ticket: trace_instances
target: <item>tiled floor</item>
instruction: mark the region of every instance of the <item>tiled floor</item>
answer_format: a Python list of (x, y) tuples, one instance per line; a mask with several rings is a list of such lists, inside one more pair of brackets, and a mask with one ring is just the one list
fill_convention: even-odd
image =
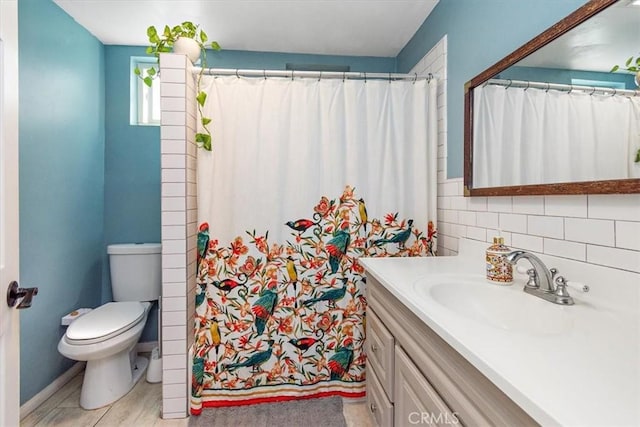
[(29, 427), (34, 426), (62, 426), (77, 427), (100, 426), (118, 426), (122, 427), (135, 426), (188, 426), (188, 419), (170, 420), (160, 420), (161, 390), (161, 384), (149, 384), (143, 379), (124, 397), (109, 406), (93, 410), (84, 410), (79, 405), (80, 390), (83, 378), (83, 374), (79, 374), (39, 407), (21, 421), (21, 426)]
[[(80, 388), (82, 383), (83, 375), (79, 374), (68, 383), (59, 391), (21, 421), (21, 426), (26, 427), (39, 426), (58, 426), (81, 427), (97, 426), (102, 427), (108, 426), (129, 427), (164, 426), (188, 426), (188, 418), (183, 419), (165, 420), (160, 419), (161, 393), (161, 384), (149, 384), (143, 378), (126, 396), (109, 406), (90, 411), (80, 408), (79, 404)], [(343, 407), (345, 419), (348, 427), (373, 427), (364, 400), (351, 400), (345, 399)]]

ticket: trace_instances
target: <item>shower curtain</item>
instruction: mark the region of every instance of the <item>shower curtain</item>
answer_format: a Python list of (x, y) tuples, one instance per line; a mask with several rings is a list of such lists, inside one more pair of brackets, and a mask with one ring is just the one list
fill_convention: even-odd
[(202, 85), (208, 96), (204, 116), (212, 118), (213, 152), (198, 151), (198, 245), (197, 249), (196, 330), (192, 376), (191, 413), (198, 415), (203, 407), (229, 406), (333, 395), (363, 397), (366, 355), (364, 349), (365, 276), (357, 258), (365, 256), (434, 256), (436, 244), (436, 81), (417, 81), (212, 77), (204, 76)]
[(640, 177), (640, 163), (634, 162), (636, 153), (640, 148), (640, 97), (594, 95), (579, 91), (564, 91), (495, 86), (489, 86), (474, 88), (474, 149), (473, 153), (474, 169), (473, 184), (479, 187), (635, 178)]

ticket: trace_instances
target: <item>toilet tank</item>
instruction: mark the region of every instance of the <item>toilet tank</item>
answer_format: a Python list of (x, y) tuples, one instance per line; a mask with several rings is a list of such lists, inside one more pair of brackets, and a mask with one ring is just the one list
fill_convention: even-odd
[(107, 246), (107, 252), (109, 256), (111, 285), (114, 301), (150, 301), (159, 299), (161, 291), (161, 243), (136, 243), (134, 244), (116, 244)]

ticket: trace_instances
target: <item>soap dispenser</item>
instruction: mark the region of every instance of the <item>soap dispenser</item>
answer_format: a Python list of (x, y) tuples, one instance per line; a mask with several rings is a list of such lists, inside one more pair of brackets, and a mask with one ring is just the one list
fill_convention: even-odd
[(486, 253), (486, 270), (487, 280), (493, 283), (504, 285), (509, 285), (513, 283), (513, 265), (506, 260), (506, 255), (510, 253), (511, 249), (504, 245), (504, 237), (493, 237), (493, 245), (487, 248)]

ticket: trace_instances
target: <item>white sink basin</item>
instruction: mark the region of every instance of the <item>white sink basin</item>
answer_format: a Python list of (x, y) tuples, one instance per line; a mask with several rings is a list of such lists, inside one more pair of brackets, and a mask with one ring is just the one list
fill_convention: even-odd
[(505, 286), (489, 283), (482, 275), (435, 275), (417, 279), (413, 284), (414, 290), (426, 298), (460, 315), (475, 321), (483, 323), (493, 327), (508, 331), (538, 335), (551, 335), (560, 334), (571, 328), (573, 324), (573, 317), (570, 312), (571, 307), (564, 307), (548, 302), (522, 291), (522, 285)]

